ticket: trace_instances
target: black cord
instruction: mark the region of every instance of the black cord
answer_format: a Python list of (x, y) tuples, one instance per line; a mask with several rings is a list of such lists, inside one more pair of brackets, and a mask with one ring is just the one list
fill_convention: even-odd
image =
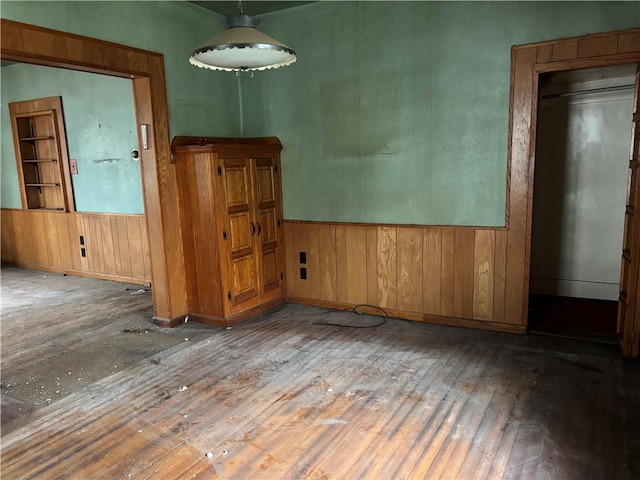
[(352, 328), (374, 328), (379, 327), (385, 324), (389, 320), (389, 315), (387, 311), (381, 307), (369, 304), (359, 304), (351, 309), (345, 310), (343, 311), (341, 310), (327, 313), (332, 314), (347, 312), (356, 313), (363, 316), (363, 312), (358, 310), (362, 307), (366, 307), (375, 309), (383, 313), (384, 317), (382, 321), (372, 325), (351, 325), (339, 323), (323, 322), (315, 322), (311, 324), (316, 325), (323, 325), (339, 327)]

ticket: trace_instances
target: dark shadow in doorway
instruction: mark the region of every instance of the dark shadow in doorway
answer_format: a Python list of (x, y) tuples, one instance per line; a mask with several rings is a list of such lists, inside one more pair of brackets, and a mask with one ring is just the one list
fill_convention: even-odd
[(616, 324), (618, 303), (614, 301), (531, 294), (529, 300), (529, 312), (528, 329), (530, 333), (550, 335), (592, 341), (617, 344)]

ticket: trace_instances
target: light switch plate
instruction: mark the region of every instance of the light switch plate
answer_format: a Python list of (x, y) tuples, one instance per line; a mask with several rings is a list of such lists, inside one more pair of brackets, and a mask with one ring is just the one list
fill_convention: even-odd
[(69, 160), (70, 172), (72, 174), (78, 174), (78, 171), (77, 162), (75, 159), (71, 159)]

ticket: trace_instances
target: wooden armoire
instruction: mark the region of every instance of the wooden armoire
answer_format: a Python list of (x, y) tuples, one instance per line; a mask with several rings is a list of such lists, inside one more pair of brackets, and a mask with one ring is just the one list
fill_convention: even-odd
[(281, 143), (276, 137), (254, 138), (222, 138), (181, 136), (173, 138), (172, 153), (177, 175), (190, 319), (221, 326), (231, 325), (282, 302), (284, 294), (284, 245), (282, 219), (282, 196), (280, 172), (280, 159)]

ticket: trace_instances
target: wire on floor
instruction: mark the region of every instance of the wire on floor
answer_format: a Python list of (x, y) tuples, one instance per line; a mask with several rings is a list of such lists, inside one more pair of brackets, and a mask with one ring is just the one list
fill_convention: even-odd
[(336, 314), (341, 313), (348, 312), (355, 313), (359, 315), (363, 315), (366, 314), (361, 311), (362, 307), (370, 308), (378, 311), (382, 313), (384, 317), (382, 321), (375, 324), (369, 325), (353, 325), (341, 323), (327, 322), (315, 322), (311, 324), (316, 325), (323, 325), (339, 327), (350, 328), (375, 328), (379, 327), (383, 325), (387, 322), (389, 318), (389, 314), (384, 308), (369, 304), (359, 304), (351, 309), (345, 310), (339, 310), (327, 313), (326, 315)]

